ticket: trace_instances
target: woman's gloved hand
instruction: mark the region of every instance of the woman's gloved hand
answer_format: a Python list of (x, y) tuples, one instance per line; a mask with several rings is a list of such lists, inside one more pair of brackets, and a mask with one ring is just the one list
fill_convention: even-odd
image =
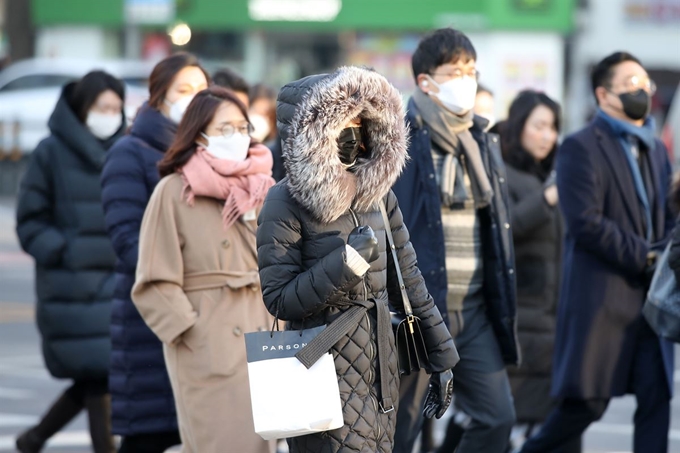
[(453, 391), (453, 371), (450, 369), (440, 373), (431, 373), (429, 388), (423, 412), (423, 415), (430, 420), (434, 415), (438, 420), (443, 416), (451, 403)]
[(349, 234), (347, 244), (357, 251), (366, 262), (370, 263), (378, 259), (379, 255), (379, 245), (374, 233), (374, 232), (370, 226), (361, 226), (353, 229), (351, 233)]

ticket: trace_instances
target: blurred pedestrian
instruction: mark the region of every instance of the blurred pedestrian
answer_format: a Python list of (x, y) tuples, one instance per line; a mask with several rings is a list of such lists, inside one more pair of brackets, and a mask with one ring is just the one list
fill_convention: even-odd
[(86, 408), (93, 448), (96, 453), (109, 453), (115, 451), (110, 422), (110, 400), (107, 381), (110, 353), (109, 318), (114, 289), (114, 270), (115, 256), (104, 227), (104, 214), (101, 208), (100, 174), (107, 150), (125, 132), (124, 87), (121, 81), (102, 71), (93, 71), (79, 81), (65, 86), (49, 121), (50, 135), (40, 143), (32, 154), (28, 169), (22, 180), (17, 204), (17, 233), (22, 247), (36, 261), (37, 320), (42, 339), (42, 348), (46, 366), (53, 377), (72, 379), (73, 383), (54, 403), (38, 424), (19, 436), (16, 442), (17, 449), (22, 453), (42, 451), (43, 444)]
[(112, 416), (113, 432), (123, 437), (119, 453), (161, 453), (180, 442), (174, 399), (164, 360), (161, 342), (147, 326), (134, 306), (130, 295), (135, 279), (139, 249), (139, 233), (144, 212), (152, 192), (160, 179), (157, 164), (169, 148), (178, 128), (175, 121), (183, 116), (182, 108), (200, 90), (207, 87), (208, 76), (195, 57), (185, 53), (178, 53), (163, 60), (156, 65), (150, 76), (150, 99), (139, 111), (128, 135), (121, 139), (108, 153), (101, 180), (103, 204), (107, 229), (117, 256), (115, 297), (112, 304), (111, 323), (112, 353), (109, 380), (112, 397)]
[(143, 318), (163, 343), (166, 362), (176, 401), (184, 453), (217, 453), (226, 452), (273, 453), (276, 443), (265, 441), (254, 431), (243, 333), (268, 329), (273, 321), (263, 305), (258, 275), (255, 231), (257, 215), (268, 189), (274, 184), (271, 174), (272, 159), (268, 150), (251, 139), (246, 108), (231, 91), (214, 86), (197, 94), (178, 128), (176, 139), (159, 165), (162, 180), (153, 192), (141, 228), (137, 277), (132, 293), (133, 300)]
[[(458, 449), (460, 453), (504, 452), (516, 417), (505, 365), (519, 362), (515, 332), (515, 273), (504, 166), (497, 136), (486, 134), (487, 120), (475, 115), (473, 110), (477, 88), (476, 52), (468, 37), (459, 31), (448, 28), (434, 31), (422, 39), (412, 58), (413, 73), (418, 87), (408, 105), (408, 121), (411, 126), (410, 162), (394, 189), (403, 209), (405, 223), (413, 234), (412, 239), (427, 286), (440, 310), (448, 314), (451, 332), (462, 359), (456, 369), (455, 406), (471, 418)], [(404, 377), (400, 388), (401, 398), (395, 452), (410, 453), (422, 423), (420, 413), (427, 387), (427, 377), (421, 373)]]
[[(313, 76), (285, 86), (280, 96), (298, 107), (279, 109), (279, 124), (291, 123), (291, 131), (279, 131), (289, 137), (284, 148), (288, 177), (269, 191), (260, 216), (257, 236), (259, 265), (265, 304), (271, 313), (288, 322), (288, 328), (297, 329), (328, 325), (327, 329), (342, 328), (353, 306), (364, 307), (365, 313), (358, 323), (349, 326), (340, 340), (331, 349), (336, 364), (345, 425), (339, 429), (288, 439), (292, 453), (337, 452), (388, 453), (393, 449), (399, 381), (396, 352), (389, 320), (388, 298), (399, 310), (400, 291), (393, 260), (387, 249), (386, 226), (378, 205), (385, 203), (406, 288), (415, 313), (421, 320), (432, 373), (432, 392), (428, 400), (428, 415), (441, 417), (449, 404), (453, 375), (451, 371), (458, 358), (452, 339), (424, 284), (396, 198), (390, 188), (404, 167), (407, 157), (405, 124), (401, 96), (382, 76), (368, 69), (345, 67), (324, 78)], [(284, 111), (293, 114), (292, 121), (282, 115)]]
[(249, 115), (254, 125), (254, 137), (264, 143), (273, 141), (277, 136), (276, 121), (276, 106), (277, 94), (274, 89), (261, 83), (253, 86), (250, 92), (250, 104)]
[(475, 104), (473, 110), (475, 114), (487, 120), (488, 122), (484, 129), (488, 132), (496, 123), (495, 112), (495, 105), (494, 96), (491, 90), (480, 84), (478, 84), (475, 100)]
[[(251, 106), (249, 114), (255, 129), (254, 133), (257, 138), (263, 141), (270, 150), (271, 150), (274, 162), (273, 169), (273, 177), (277, 182), (284, 178), (286, 174), (282, 156), (282, 145), (285, 138), (277, 134), (278, 130), (277, 125), (277, 93), (271, 88), (263, 84), (257, 84), (252, 88), (250, 100)], [(284, 103), (288, 107), (296, 108), (295, 106)], [(278, 101), (282, 101), (279, 97)]]
[[(510, 106), (508, 120), (499, 124), (503, 154), (506, 165), (510, 202), (511, 226), (515, 248), (518, 298), (518, 332), (523, 361), (522, 367), (509, 367), (509, 373), (518, 423), (526, 425), (524, 437), (528, 438), (545, 420), (553, 405), (550, 394), (553, 350), (561, 269), (563, 224), (558, 207), (558, 196), (554, 171), (554, 163), (561, 123), (561, 110), (558, 104), (544, 93), (530, 90), (519, 93)], [(579, 453), (581, 449), (580, 438), (575, 438), (571, 445), (560, 448), (560, 452)]]
[(249, 96), (250, 94), (250, 87), (245, 79), (234, 71), (228, 68), (222, 68), (214, 73), (212, 77), (213, 83), (218, 86), (231, 90), (242, 103), (248, 108), (250, 104)]
[(671, 343), (658, 337), (643, 318), (641, 310), (655, 265), (656, 251), (661, 248), (674, 224), (667, 193), (671, 180), (671, 170), (665, 147), (655, 136), (654, 121), (649, 115), (654, 85), (639, 60), (626, 52), (617, 52), (605, 58), (596, 65), (591, 73), (592, 89), (600, 110), (588, 126), (565, 139), (557, 155), (557, 182), (560, 204), (566, 225), (564, 269), (560, 303), (558, 309), (552, 388), (552, 395), (562, 401), (551, 413), (539, 433), (525, 444), (522, 451), (528, 453), (550, 451), (581, 436), (588, 426), (601, 418), (611, 398), (629, 393), (635, 394), (638, 406), (635, 414), (634, 451), (638, 453), (661, 453), (667, 451), (671, 396), (673, 385), (673, 349)]

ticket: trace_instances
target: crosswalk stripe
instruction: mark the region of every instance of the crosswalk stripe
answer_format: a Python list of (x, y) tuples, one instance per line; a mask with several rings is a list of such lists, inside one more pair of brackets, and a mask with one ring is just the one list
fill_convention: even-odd
[(30, 399), (35, 396), (35, 393), (31, 391), (23, 389), (10, 388), (4, 387), (0, 387), (0, 399), (23, 400)]
[(29, 426), (37, 422), (38, 418), (37, 416), (17, 414), (5, 413), (0, 413), (0, 427), (10, 427), (21, 426), (19, 427)]
[[(86, 447), (91, 445), (90, 435), (87, 431), (83, 430), (79, 431), (67, 431), (58, 433), (47, 442), (47, 450), (51, 447)], [(0, 451), (14, 451), (15, 445), (15, 435), (9, 436), (0, 436)]]

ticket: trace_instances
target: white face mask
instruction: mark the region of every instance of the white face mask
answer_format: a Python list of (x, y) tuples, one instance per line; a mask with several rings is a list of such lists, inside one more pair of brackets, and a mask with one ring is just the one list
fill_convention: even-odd
[(206, 149), (211, 155), (219, 159), (235, 161), (244, 161), (247, 157), (251, 140), (250, 136), (236, 132), (228, 138), (221, 135), (217, 136), (209, 136), (203, 133), (202, 135), (208, 142)]
[(170, 107), (169, 113), (169, 117), (175, 124), (179, 124), (183, 118), (184, 114), (195, 95), (189, 95), (183, 97), (172, 103), (165, 99), (165, 103)]
[(439, 89), (439, 93), (429, 92), (431, 96), (437, 97), (444, 107), (455, 114), (460, 115), (464, 114), (471, 110), (475, 104), (477, 86), (477, 82), (474, 78), (465, 76), (460, 78), (453, 79), (438, 85), (434, 80), (430, 78), (431, 82)]
[(250, 122), (253, 127), (252, 137), (261, 142), (264, 141), (269, 134), (271, 129), (269, 122), (264, 116), (257, 114), (250, 114), (249, 116)]
[(99, 139), (104, 140), (109, 138), (115, 134), (120, 128), (122, 124), (122, 114), (107, 114), (91, 111), (88, 114), (86, 121), (86, 125), (92, 134)]

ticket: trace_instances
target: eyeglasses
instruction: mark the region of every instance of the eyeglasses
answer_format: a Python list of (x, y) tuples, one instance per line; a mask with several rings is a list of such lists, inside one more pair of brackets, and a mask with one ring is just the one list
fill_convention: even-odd
[(465, 77), (469, 77), (478, 80), (481, 73), (475, 69), (464, 71), (460, 69), (455, 69), (451, 71), (439, 72), (429, 74), (432, 76), (438, 76), (443, 77), (449, 80), (459, 79)]
[(655, 82), (648, 77), (642, 76), (633, 76), (624, 81), (623, 86), (627, 92), (634, 91), (641, 89), (648, 91), (652, 95), (656, 92), (657, 88)]
[(227, 124), (222, 127), (220, 131), (221, 135), (227, 138), (231, 137), (237, 132), (242, 135), (247, 136), (251, 135), (255, 128), (249, 123), (244, 123), (239, 125)]

